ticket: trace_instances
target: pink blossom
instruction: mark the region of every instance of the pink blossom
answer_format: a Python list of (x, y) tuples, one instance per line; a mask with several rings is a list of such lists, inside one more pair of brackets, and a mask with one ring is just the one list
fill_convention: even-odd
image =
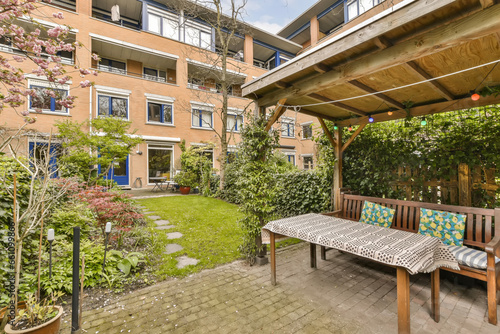
[(84, 80), (86, 81), (81, 81), (80, 84), (81, 88), (84, 88), (89, 87), (93, 84), (88, 80)]
[(57, 12), (59, 13), (53, 13), (53, 17), (56, 18), (60, 19), (64, 19), (63, 13), (61, 12)]

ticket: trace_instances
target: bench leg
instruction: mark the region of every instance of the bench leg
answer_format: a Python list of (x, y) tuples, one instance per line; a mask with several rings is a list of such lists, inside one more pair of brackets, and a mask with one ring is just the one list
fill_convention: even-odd
[(310, 262), (311, 268), (317, 268), (316, 250), (316, 244), (312, 243), (310, 243)]
[(487, 288), (488, 310), (488, 319), (490, 324), (497, 325), (497, 293), (496, 278), (495, 261), (495, 257), (491, 254), (487, 253)]
[(401, 267), (397, 267), (397, 294), (398, 316), (398, 334), (409, 334), (411, 329), (410, 324), (410, 302), (409, 273), (405, 268)]
[(440, 321), (440, 272), (439, 268), (432, 272), (431, 273), (431, 307), (432, 315), (435, 321), (438, 322)]
[(275, 235), (273, 232), (269, 231), (270, 235), (270, 248), (271, 268), (271, 283), (272, 285), (276, 285), (276, 267), (275, 248)]
[(321, 258), (322, 260), (326, 260), (326, 247), (324, 246), (322, 246), (320, 247), (321, 251)]

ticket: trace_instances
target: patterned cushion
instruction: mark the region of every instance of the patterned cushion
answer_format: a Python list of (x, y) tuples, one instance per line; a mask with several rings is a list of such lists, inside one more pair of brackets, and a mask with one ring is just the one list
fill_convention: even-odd
[(441, 239), (445, 245), (449, 245), (462, 246), (463, 244), (464, 233), (466, 217), (465, 215), (451, 213), (449, 212), (420, 208), (420, 218), (419, 233), (425, 235), (436, 237)]
[[(452, 253), (460, 264), (474, 268), (481, 269), (487, 269), (487, 253), (484, 251), (474, 249), (463, 246), (448, 246), (448, 248)], [(495, 263), (500, 262), (500, 258), (495, 257)]]
[(393, 218), (395, 211), (394, 209), (391, 209), (384, 206), (367, 201), (365, 201), (361, 214), (360, 222), (374, 225), (384, 227), (391, 227)]

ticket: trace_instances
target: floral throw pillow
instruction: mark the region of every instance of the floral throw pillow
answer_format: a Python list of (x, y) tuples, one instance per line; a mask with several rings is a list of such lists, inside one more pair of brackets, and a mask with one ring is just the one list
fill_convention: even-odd
[(393, 218), (395, 211), (394, 209), (391, 209), (381, 205), (367, 201), (365, 201), (363, 207), (361, 214), (360, 222), (374, 225), (384, 227), (391, 227)]
[(421, 234), (439, 238), (447, 245), (463, 246), (463, 242), (466, 218), (466, 216), (449, 212), (420, 208), (420, 218), (419, 233)]

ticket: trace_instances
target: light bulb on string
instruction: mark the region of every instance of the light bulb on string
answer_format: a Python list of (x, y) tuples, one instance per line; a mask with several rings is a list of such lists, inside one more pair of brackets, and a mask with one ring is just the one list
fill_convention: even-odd
[(421, 124), (422, 126), (426, 126), (427, 124), (427, 122), (425, 118), (421, 120)]
[(338, 126), (336, 125), (334, 125), (334, 130), (338, 130)]
[(390, 117), (393, 113), (393, 111), (391, 110), (390, 111), (389, 109), (388, 114)]
[(374, 121), (374, 119), (371, 115), (368, 120), (369, 123), (373, 123)]
[(352, 131), (353, 128), (351, 127), (353, 126), (349, 126), (348, 131)]
[(471, 95), (471, 99), (474, 101), (478, 101), (480, 99), (480, 95), (477, 93), (475, 93)]

